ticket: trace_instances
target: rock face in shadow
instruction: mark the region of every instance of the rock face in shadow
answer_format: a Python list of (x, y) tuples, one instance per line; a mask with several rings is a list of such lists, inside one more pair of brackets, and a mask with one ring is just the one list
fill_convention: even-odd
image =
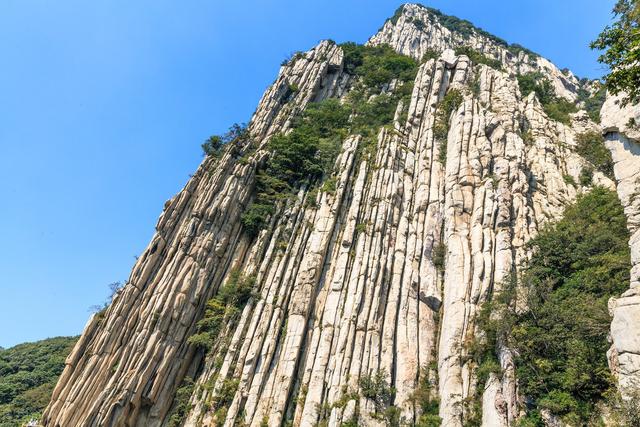
[[(375, 130), (375, 149), (367, 154), (361, 134), (345, 136), (333, 172), (334, 188), (317, 191), (302, 189), (277, 208), (266, 229), (253, 237), (242, 228), (241, 215), (255, 196), (256, 172), (270, 155), (266, 144), (273, 135), (291, 128), (293, 118), (310, 103), (333, 97), (345, 100), (357, 82), (345, 69), (343, 48), (327, 40), (282, 66), (278, 78), (265, 93), (249, 125), (250, 143), (228, 146), (219, 158), (208, 157), (180, 193), (166, 203), (150, 244), (134, 267), (128, 282), (105, 313), (92, 317), (69, 359), (42, 420), (46, 426), (167, 426), (177, 391), (185, 377), (195, 378), (194, 391), (181, 424), (191, 426), (278, 425), (313, 426), (322, 421), (335, 427), (359, 414), (362, 425), (384, 425), (375, 413), (375, 403), (360, 392), (360, 378), (382, 372), (395, 391), (392, 403), (409, 424), (422, 415), (413, 397), (425, 375), (432, 379), (443, 426), (462, 426), (468, 400), (476, 394), (474, 368), (468, 357), (468, 344), (474, 333), (476, 315), (483, 302), (500, 291), (504, 279), (527, 253), (524, 245), (547, 221), (559, 218), (565, 206), (589, 188), (575, 184), (588, 163), (575, 152), (576, 133), (599, 129), (584, 112), (574, 114), (571, 126), (549, 119), (534, 94), (521, 95), (515, 74), (539, 71), (551, 80), (560, 96), (574, 101), (580, 83), (569, 73), (563, 73), (546, 60), (473, 29), (466, 35), (444, 25), (442, 17), (418, 5), (406, 5), (369, 40), (370, 45), (388, 44), (396, 51), (420, 61), (431, 48), (441, 51), (436, 57), (420, 63), (410, 97), (398, 102), (393, 123)], [(226, 283), (232, 271), (255, 278), (255, 293), (237, 317), (222, 328), (222, 337), (206, 355), (187, 342), (205, 313), (206, 302)], [(505, 375), (488, 380), (482, 398), (483, 426), (512, 426), (519, 410), (514, 367), (510, 350), (502, 347), (499, 358)], [(620, 131), (608, 138), (613, 151), (621, 199), (632, 199), (623, 183), (639, 175)], [(634, 366), (622, 356), (639, 342), (617, 343), (615, 330), (626, 328), (626, 299), (636, 294), (617, 301), (612, 332), (620, 374)], [(449, 91), (459, 90), (464, 99), (449, 116), (447, 138), (434, 137), (438, 105)], [(501, 70), (477, 63), (451, 49), (466, 44), (504, 64)], [(638, 228), (638, 200), (627, 203), (630, 227)], [(592, 184), (613, 188), (615, 183), (596, 171)], [(640, 248), (635, 248), (634, 275), (637, 284)], [(227, 399), (222, 412), (215, 404), (223, 392)], [(434, 262), (438, 251), (444, 251), (443, 261)], [(393, 82), (381, 91), (393, 92)]]

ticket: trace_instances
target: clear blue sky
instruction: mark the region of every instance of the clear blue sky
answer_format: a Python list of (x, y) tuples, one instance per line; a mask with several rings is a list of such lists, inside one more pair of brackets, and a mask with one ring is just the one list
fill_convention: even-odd
[[(181, 189), (202, 158), (200, 144), (208, 135), (223, 132), (233, 122), (248, 121), (264, 89), (275, 79), (280, 63), (291, 51), (308, 49), (322, 39), (363, 42), (378, 29), (402, 2), (377, 0), (329, 0), (319, 1), (283, 0), (192, 0), (179, 2), (164, 0), (4, 0), (0, 1), (0, 279), (0, 347), (60, 335), (80, 334), (89, 314), (89, 306), (103, 302), (108, 294), (107, 283), (126, 280), (136, 255), (142, 252), (151, 236), (165, 200)], [(609, 19), (614, 0), (425, 0), (425, 4), (467, 19), (510, 42), (518, 42), (582, 76), (598, 77), (604, 72), (587, 46)]]

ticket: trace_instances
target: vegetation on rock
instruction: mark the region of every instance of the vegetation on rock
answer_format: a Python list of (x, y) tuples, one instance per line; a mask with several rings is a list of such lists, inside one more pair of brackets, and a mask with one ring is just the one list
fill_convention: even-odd
[[(303, 185), (312, 191), (324, 177), (327, 183), (323, 190), (330, 192), (335, 183), (329, 176), (332, 172), (335, 160), (340, 151), (343, 140), (350, 134), (358, 134), (370, 141), (379, 128), (391, 123), (399, 101), (403, 99), (408, 102), (418, 65), (413, 59), (397, 53), (387, 45), (369, 46), (346, 43), (340, 46), (344, 52), (344, 70), (356, 77), (356, 82), (345, 103), (333, 98), (310, 104), (293, 122), (291, 132), (273, 136), (267, 147), (272, 153), (264, 168), (258, 172), (256, 182), (256, 197), (242, 215), (242, 223), (249, 233), (256, 234), (266, 226), (267, 219), (275, 213), (277, 204), (288, 198)], [(398, 82), (397, 89), (389, 93), (379, 93), (394, 80)], [(364, 142), (361, 146), (371, 145)]]
[(579, 154), (610, 179), (615, 180), (613, 168), (614, 164), (611, 153), (604, 143), (604, 137), (598, 132), (590, 131), (576, 135), (576, 151)]
[(575, 104), (560, 97), (556, 96), (552, 83), (539, 72), (518, 75), (517, 78), (521, 94), (525, 97), (534, 91), (543, 108), (548, 117), (565, 124), (570, 124), (571, 121), (570, 114), (578, 111)]
[(600, 123), (600, 111), (606, 99), (606, 86), (602, 85), (596, 92), (592, 94), (588, 91), (583, 88), (578, 89), (578, 102), (582, 103), (584, 108), (587, 112), (591, 120), (596, 123)]
[(226, 283), (218, 292), (216, 296), (208, 301), (204, 318), (198, 322), (197, 327), (199, 332), (188, 339), (189, 343), (203, 349), (208, 350), (215, 344), (219, 338), (224, 323), (231, 320), (236, 317), (239, 312), (254, 294), (255, 280), (254, 276), (245, 276), (235, 269), (230, 274)]
[(463, 46), (455, 49), (455, 55), (464, 55), (468, 56), (471, 61), (475, 64), (484, 64), (488, 66), (497, 70), (502, 70), (503, 68), (501, 60), (491, 58), (472, 48), (467, 46)]
[(628, 285), (630, 264), (626, 219), (616, 193), (597, 186), (589, 193), (579, 196), (576, 202), (565, 210), (563, 219), (548, 225), (527, 245), (533, 255), (524, 263), (518, 275), (505, 283), (502, 292), (484, 305), (477, 321), (483, 334), (470, 346), (470, 355), (476, 364), (479, 384), (483, 384), (491, 372), (500, 372), (495, 350), (499, 343), (515, 350), (517, 376), (521, 392), (526, 398), (528, 414), (523, 421), (527, 426), (543, 426), (539, 412), (545, 408), (572, 425), (583, 425), (598, 416), (596, 406), (612, 388), (613, 384), (606, 360), (606, 352), (609, 346), (607, 339), (610, 322), (607, 306), (608, 299), (623, 292)]
[(447, 149), (447, 141), (450, 124), (450, 119), (451, 113), (459, 107), (463, 100), (463, 95), (458, 89), (450, 89), (445, 95), (439, 103), (436, 111), (436, 115), (433, 130), (434, 138), (439, 141), (439, 146), (438, 159), (443, 165), (446, 163)]
[(41, 412), (49, 402), (51, 394), (59, 376), (63, 372), (65, 359), (71, 351), (78, 337), (57, 337), (31, 343), (24, 343), (8, 349), (0, 349), (0, 427), (14, 427), (28, 421), (32, 418), (39, 419)]
[(246, 124), (242, 124), (234, 123), (224, 135), (214, 135), (208, 138), (202, 145), (203, 153), (207, 156), (216, 156), (220, 155), (222, 149), (225, 145), (238, 143), (241, 142), (245, 142), (249, 136), (247, 129)]
[(349, 108), (335, 99), (328, 99), (321, 102), (310, 104), (296, 120), (290, 133), (275, 135), (270, 141), (268, 147), (272, 153), (265, 167), (257, 174), (255, 199), (242, 215), (242, 223), (249, 233), (255, 234), (265, 226), (267, 218), (275, 212), (278, 201), (285, 199), (302, 184), (312, 185), (333, 168), (333, 163), (338, 153), (343, 139), (346, 135), (346, 129), (350, 113)]

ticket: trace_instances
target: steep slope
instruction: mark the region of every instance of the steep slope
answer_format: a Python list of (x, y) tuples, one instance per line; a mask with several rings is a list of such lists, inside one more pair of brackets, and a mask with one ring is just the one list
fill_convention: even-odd
[[(474, 335), (479, 306), (500, 291), (505, 279), (527, 255), (525, 244), (545, 223), (561, 215), (565, 206), (594, 184), (614, 188), (614, 183), (597, 170), (589, 180), (580, 179), (591, 165), (575, 152), (577, 133), (600, 130), (583, 111), (573, 114), (566, 124), (549, 118), (535, 93), (521, 93), (516, 75), (536, 72), (549, 79), (558, 97), (576, 101), (582, 83), (546, 60), (453, 19), (418, 5), (406, 5), (370, 39), (368, 49), (325, 41), (283, 65), (275, 83), (266, 91), (248, 127), (248, 136), (234, 140), (219, 156), (208, 156), (183, 190), (166, 204), (151, 242), (135, 265), (128, 282), (102, 317), (92, 317), (68, 361), (42, 421), (48, 426), (159, 425), (314, 425), (322, 421), (334, 426), (353, 421), (356, 415), (362, 425), (385, 424), (401, 417), (410, 423), (438, 413), (444, 426), (462, 426), (469, 400), (475, 396), (474, 366), (466, 344)], [(299, 116), (310, 104), (348, 110), (348, 123), (320, 131), (320, 141), (336, 151), (321, 180), (291, 180), (293, 188), (262, 204), (269, 171), (275, 170), (273, 144), (280, 134), (304, 129)], [(507, 348), (499, 348), (503, 377), (493, 377), (485, 387), (482, 407), (484, 426), (512, 425), (519, 411), (512, 356)], [(266, 227), (249, 228), (246, 213), (262, 212)], [(248, 284), (253, 290), (242, 298), (228, 293)], [(415, 60), (414, 65), (384, 49), (382, 44)], [(451, 49), (467, 46), (464, 56)], [(335, 97), (339, 104), (323, 104)]]

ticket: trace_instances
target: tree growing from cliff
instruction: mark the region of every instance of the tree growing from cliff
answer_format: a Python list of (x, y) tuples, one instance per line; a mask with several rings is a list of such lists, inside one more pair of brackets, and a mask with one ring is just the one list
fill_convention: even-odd
[[(526, 396), (528, 413), (524, 425), (541, 426), (540, 410), (547, 409), (571, 425), (585, 425), (598, 416), (597, 406), (614, 387), (605, 356), (609, 346), (607, 339), (610, 323), (607, 305), (608, 299), (623, 292), (628, 285), (630, 264), (629, 259), (628, 234), (624, 212), (615, 192), (597, 186), (591, 192), (579, 197), (575, 204), (565, 210), (563, 219), (545, 227), (528, 245), (532, 255), (521, 267), (516, 281), (505, 287), (505, 291), (484, 306), (478, 322), (484, 334), (486, 347), (474, 346), (470, 352), (478, 365), (478, 378), (494, 364), (493, 372), (500, 373), (493, 353), (497, 339), (515, 350), (517, 375), (521, 392)], [(528, 310), (519, 309), (523, 302)]]
[(594, 42), (590, 43), (592, 48), (605, 51), (599, 58), (600, 62), (610, 67), (611, 71), (605, 78), (607, 88), (614, 94), (627, 93), (623, 100), (623, 105), (629, 102), (635, 103), (640, 101), (640, 3), (636, 0), (619, 0), (612, 11), (617, 20), (611, 25), (606, 27)]

